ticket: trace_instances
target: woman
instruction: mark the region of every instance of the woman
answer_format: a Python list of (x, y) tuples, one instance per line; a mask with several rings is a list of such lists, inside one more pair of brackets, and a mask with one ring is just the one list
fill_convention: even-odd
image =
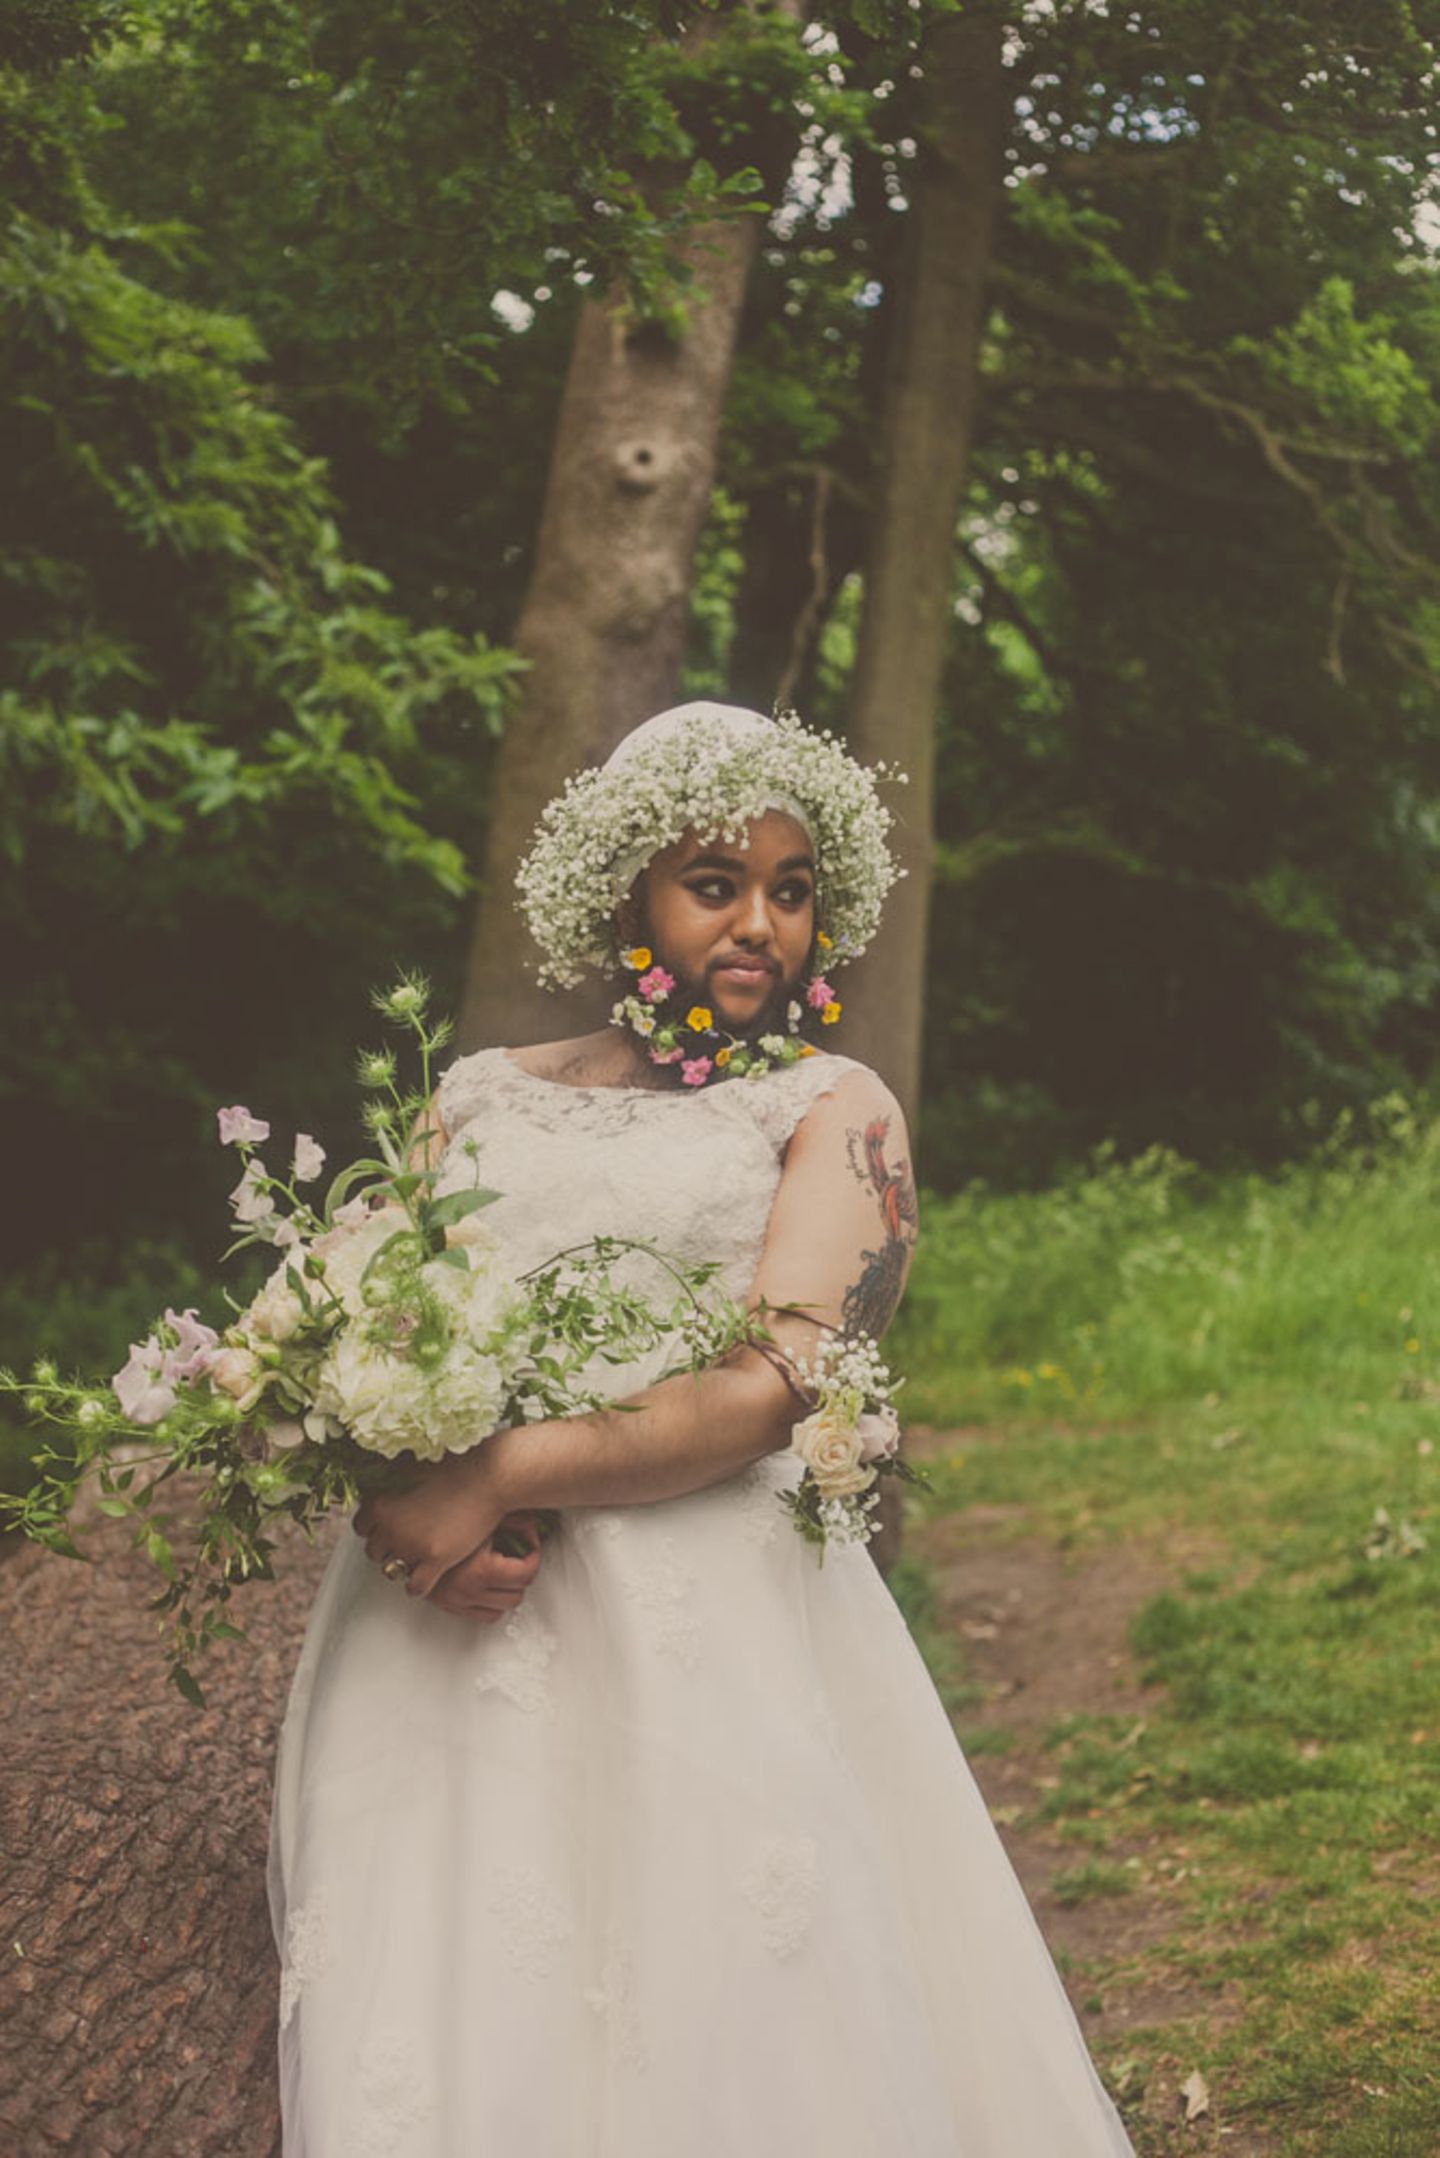
[[(925, 1670), (864, 1548), (832, 1548), (820, 1567), (780, 1501), (800, 1472), (788, 1436), (805, 1407), (776, 1357), (748, 1348), (697, 1375), (656, 1379), (666, 1359), (609, 1374), (615, 1409), (497, 1433), (362, 1510), (317, 1599), (282, 1737), (273, 1848), (286, 2158), (480, 2158), (800, 2158), (1111, 2158), (1129, 2148)], [(803, 1357), (826, 1328), (878, 1336), (894, 1313), (915, 1235), (915, 1208), (902, 1115), (875, 1073), (806, 1039), (839, 1014), (828, 966), (863, 949), (894, 873), (873, 781), (831, 739), (728, 707), (694, 705), (647, 722), (547, 810), (520, 886), (552, 982), (570, 984), (585, 964), (629, 966), (634, 984), (601, 1034), (458, 1058), (434, 1104), (444, 1190), (479, 1181), (503, 1194), (483, 1217), (521, 1267), (596, 1233), (644, 1238), (691, 1262), (714, 1260), (735, 1295), (808, 1308), (775, 1323), (777, 1337)], [(519, 1560), (495, 1550), (496, 1529), (559, 1508), (560, 1532)]]

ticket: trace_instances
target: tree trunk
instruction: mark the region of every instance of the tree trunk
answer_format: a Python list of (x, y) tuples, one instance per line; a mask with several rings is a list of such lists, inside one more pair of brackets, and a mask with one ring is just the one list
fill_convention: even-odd
[(910, 784), (894, 796), (899, 851), (909, 874), (889, 897), (884, 927), (845, 990), (845, 1048), (882, 1071), (914, 1124), (918, 1103), (928, 907), (933, 848), (933, 775), (940, 686), (950, 624), (955, 532), (972, 443), (985, 312), (984, 292), (1002, 176), (1001, 152), (1009, 114), (1002, 60), (1003, 18), (986, 8), (939, 20), (925, 48), (920, 142), (891, 333), (874, 511), (849, 728), (850, 747), (867, 761), (882, 756), (907, 770)]
[(166, 1681), (157, 1618), (146, 1606), (156, 1578), (131, 1549), (127, 1528), (94, 1516), (80, 1538), (94, 1565), (84, 1567), (24, 1545), (0, 1563), (0, 1606), (10, 1690), (0, 1776), (0, 1835), (7, 1858), (0, 1911), (5, 1997), (0, 2006), (0, 2150), (30, 2158), (274, 2158), (280, 2148), (275, 2052), (277, 1970), (265, 1897), (265, 1865), (275, 1733), (317, 1578), (338, 1525), (313, 1550), (297, 1538), (280, 1553), (276, 1583), (246, 1589), (232, 1608), (251, 1639), (214, 1650), (200, 1672), (209, 1703), (203, 1713), (187, 1705)]
[[(515, 912), (514, 875), (541, 810), (571, 772), (604, 757), (633, 725), (676, 700), (685, 650), (693, 558), (709, 503), (720, 426), (749, 272), (760, 244), (763, 219), (751, 214), (698, 228), (676, 252), (692, 271), (683, 336), (627, 322), (620, 295), (582, 307), (553, 445), (534, 570), (513, 642), (530, 667), (499, 748), (459, 1029), (460, 1047), (531, 1041), (601, 1020), (610, 1000), (600, 986), (571, 998), (564, 1016), (532, 979), (536, 952)], [(803, 0), (782, 0), (781, 12), (803, 20)]]

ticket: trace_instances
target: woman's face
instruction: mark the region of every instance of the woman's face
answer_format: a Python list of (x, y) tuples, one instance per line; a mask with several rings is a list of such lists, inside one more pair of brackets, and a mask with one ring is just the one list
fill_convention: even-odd
[(738, 1034), (782, 1028), (785, 1008), (801, 980), (812, 950), (815, 928), (815, 868), (812, 848), (802, 825), (778, 809), (749, 822), (738, 845), (726, 840), (700, 842), (691, 831), (652, 859), (637, 889), (644, 938), (693, 1000), (710, 1006), (720, 1026)]

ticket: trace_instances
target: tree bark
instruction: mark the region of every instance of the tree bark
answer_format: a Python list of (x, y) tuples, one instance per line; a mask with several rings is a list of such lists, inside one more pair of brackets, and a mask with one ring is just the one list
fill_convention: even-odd
[(22, 1546), (0, 1563), (0, 1610), (11, 1690), (0, 1767), (0, 1834), (7, 1859), (0, 1908), (4, 2000), (0, 2002), (0, 2150), (30, 2158), (277, 2158), (279, 2131), (275, 2054), (277, 1971), (264, 1890), (271, 1776), (276, 1733), (309, 1604), (335, 1528), (314, 1550), (298, 1539), (281, 1551), (275, 1585), (256, 1585), (235, 1599), (234, 1614), (251, 1639), (218, 1647), (200, 1672), (209, 1703), (203, 1713), (184, 1703), (165, 1678), (157, 1617), (146, 1607), (156, 1578), (131, 1549), (125, 1527), (95, 1517), (80, 1535), (90, 1567)]
[(909, 874), (890, 895), (883, 929), (845, 990), (845, 1048), (882, 1071), (914, 1124), (918, 1104), (929, 893), (932, 866), (935, 742), (941, 679), (950, 626), (956, 526), (973, 440), (987, 276), (1002, 178), (1002, 150), (1009, 113), (1002, 59), (1003, 18), (986, 7), (938, 21), (925, 48), (919, 143), (890, 342), (874, 510), (849, 727), (851, 749), (867, 760), (882, 757), (905, 768), (910, 783), (893, 797), (900, 855)]
[[(582, 307), (554, 440), (533, 573), (513, 642), (530, 667), (499, 749), (459, 1026), (460, 1046), (531, 1041), (601, 1020), (609, 1000), (601, 985), (576, 994), (561, 1022), (553, 999), (534, 983), (535, 949), (515, 912), (514, 875), (541, 810), (569, 774), (604, 757), (633, 725), (676, 700), (685, 650), (693, 559), (713, 487), (716, 447), (749, 273), (760, 243), (763, 220), (751, 214), (698, 228), (676, 252), (692, 273), (684, 335), (628, 323), (620, 294)], [(781, 12), (803, 20), (803, 0), (782, 0)]]

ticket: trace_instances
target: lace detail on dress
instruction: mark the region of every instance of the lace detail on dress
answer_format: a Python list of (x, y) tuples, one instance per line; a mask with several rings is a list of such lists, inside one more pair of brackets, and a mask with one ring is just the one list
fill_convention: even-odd
[(701, 1636), (695, 1620), (683, 1606), (695, 1584), (693, 1574), (682, 1565), (676, 1553), (675, 1539), (667, 1535), (660, 1542), (657, 1556), (647, 1562), (632, 1551), (630, 1566), (620, 1575), (624, 1591), (641, 1613), (642, 1630), (658, 1652), (672, 1656), (684, 1669), (693, 1669), (698, 1657)]
[(564, 1518), (572, 1535), (583, 1542), (602, 1539), (612, 1540), (620, 1535), (623, 1525), (621, 1517), (617, 1512), (596, 1508), (571, 1510)]
[(742, 1892), (760, 1916), (762, 1937), (768, 1950), (779, 1960), (788, 1957), (803, 1943), (813, 1921), (819, 1890), (819, 1848), (811, 1837), (772, 1837), (741, 1881)]
[(849, 1073), (867, 1069), (852, 1058), (823, 1053), (771, 1073), (756, 1081), (734, 1082), (754, 1120), (778, 1152), (783, 1150), (810, 1109)]
[(739, 1509), (742, 1532), (748, 1542), (758, 1546), (773, 1544), (782, 1518), (776, 1487), (770, 1480), (760, 1463), (756, 1461), (737, 1478), (740, 1492)]
[(524, 1979), (538, 1980), (550, 1975), (558, 1946), (573, 1936), (574, 1924), (562, 1896), (533, 1868), (513, 1865), (498, 1872), (486, 1906), (500, 1921), (500, 1936), (505, 1955), (512, 1968)]
[(279, 2004), (279, 2025), (282, 2031), (287, 2027), (306, 1985), (324, 1974), (331, 1960), (331, 1948), (328, 1929), (328, 1896), (323, 1888), (316, 1891), (307, 1902), (292, 1908), (287, 1915)]
[(601, 1969), (599, 1985), (586, 1989), (584, 1998), (604, 2022), (607, 2054), (612, 2064), (644, 2071), (648, 2065), (648, 2052), (636, 2003), (633, 1960), (618, 1929), (613, 1924), (607, 1932), (605, 1959)]
[(490, 1643), (492, 1654), (473, 1682), (478, 1695), (499, 1692), (525, 1713), (555, 1715), (548, 1671), (559, 1642), (534, 1609), (522, 1603), (498, 1629), (504, 1641)]
[[(821, 1054), (765, 1076), (687, 1092), (571, 1086), (528, 1073), (501, 1049), (458, 1058), (441, 1078), (437, 1100), (449, 1137), (437, 1184), (441, 1194), (486, 1185), (501, 1195), (484, 1217), (518, 1272), (599, 1234), (632, 1238), (686, 1262), (718, 1264), (720, 1285), (743, 1297), (754, 1276), (780, 1177), (785, 1144), (810, 1106), (857, 1066), (848, 1058)], [(655, 1376), (668, 1360), (662, 1349), (647, 1368), (607, 1365), (593, 1375), (598, 1392), (622, 1396)], [(616, 1274), (649, 1299), (668, 1294), (671, 1284), (642, 1253), (629, 1253)], [(696, 1205), (700, 1191), (724, 1193), (724, 1205)]]
[(414, 2064), (413, 2049), (391, 2037), (370, 2051), (360, 2072), (356, 2088), (351, 2130), (344, 2147), (355, 2158), (401, 2158), (402, 2152), (420, 2158), (427, 2146), (415, 2134), (434, 2113), (434, 2101)]

